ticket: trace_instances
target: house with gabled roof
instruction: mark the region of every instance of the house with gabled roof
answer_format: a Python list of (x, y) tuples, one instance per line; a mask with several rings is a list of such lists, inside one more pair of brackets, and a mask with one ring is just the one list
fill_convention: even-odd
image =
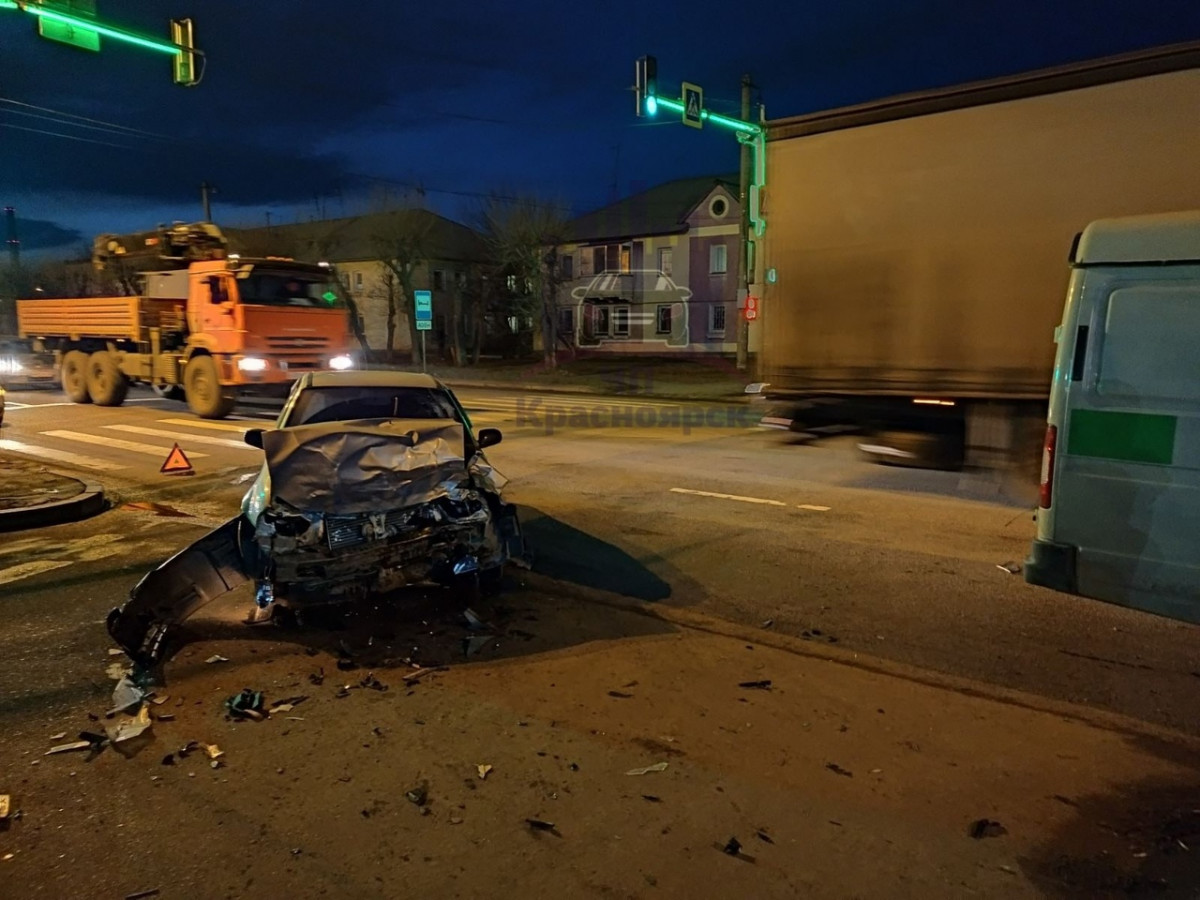
[(582, 350), (620, 354), (663, 354), (732, 353), (736, 351), (737, 278), (741, 210), (737, 175), (688, 178), (668, 182), (579, 217), (568, 223), (564, 243), (558, 246), (561, 284), (558, 295), (558, 331), (561, 343)]

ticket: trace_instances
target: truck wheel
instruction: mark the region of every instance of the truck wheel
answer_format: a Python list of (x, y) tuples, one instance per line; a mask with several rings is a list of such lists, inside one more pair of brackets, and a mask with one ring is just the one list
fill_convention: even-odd
[(196, 356), (187, 363), (184, 377), (186, 398), (190, 409), (201, 418), (212, 419), (221, 419), (227, 417), (236, 404), (236, 393), (221, 385), (216, 361), (211, 356)]
[(121, 405), (125, 399), (128, 391), (128, 381), (120, 370), (119, 364), (112, 354), (106, 351), (97, 351), (88, 358), (86, 372), (87, 390), (92, 402), (99, 406), (115, 407)]
[(87, 368), (89, 360), (87, 354), (77, 350), (67, 352), (63, 359), (60, 376), (62, 387), (68, 399), (76, 403), (91, 403), (91, 397), (88, 390), (87, 377)]

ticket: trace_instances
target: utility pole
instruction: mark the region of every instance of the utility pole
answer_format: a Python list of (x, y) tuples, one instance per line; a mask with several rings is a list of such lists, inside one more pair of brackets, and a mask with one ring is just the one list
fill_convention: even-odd
[[(751, 159), (751, 148), (744, 140), (740, 146), (740, 226), (739, 230), (740, 244), (738, 278), (737, 342), (736, 353), (736, 367), (740, 372), (748, 369), (749, 343), (749, 323), (742, 308), (748, 298), (751, 275), (749, 212), (749, 190)], [(751, 101), (751, 77), (746, 73), (741, 80), (741, 121), (749, 121)]]
[(211, 212), (210, 195), (217, 193), (216, 188), (205, 182), (201, 185), (202, 200), (204, 215), (204, 221), (211, 223), (212, 219)]

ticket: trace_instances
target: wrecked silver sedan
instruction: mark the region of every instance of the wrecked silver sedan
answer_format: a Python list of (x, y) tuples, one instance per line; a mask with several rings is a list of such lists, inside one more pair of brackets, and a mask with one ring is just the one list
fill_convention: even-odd
[(150, 664), (161, 658), (169, 631), (212, 599), (248, 581), (254, 581), (257, 619), (267, 618), (280, 605), (295, 608), (350, 599), (415, 584), (442, 584), (469, 600), (482, 589), (498, 585), (506, 562), (524, 560), (524, 547), (514, 506), (501, 500), (502, 478), (489, 466), (482, 450), (502, 440), (498, 429), (483, 429), (476, 435), (464, 410), (448, 388), (429, 376), (409, 373), (359, 371), (308, 373), (297, 382), (273, 430), (249, 430), (245, 441), (264, 450), (264, 466), (242, 502), (242, 513), (145, 576), (124, 607), (109, 614), (109, 632), (132, 657)]

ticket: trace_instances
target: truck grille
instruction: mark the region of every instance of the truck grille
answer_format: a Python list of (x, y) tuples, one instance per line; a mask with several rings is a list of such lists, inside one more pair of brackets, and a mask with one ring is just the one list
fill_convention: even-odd
[(282, 353), (291, 352), (320, 352), (326, 350), (331, 344), (329, 337), (319, 336), (295, 336), (293, 337), (267, 337), (267, 345), (269, 350)]

